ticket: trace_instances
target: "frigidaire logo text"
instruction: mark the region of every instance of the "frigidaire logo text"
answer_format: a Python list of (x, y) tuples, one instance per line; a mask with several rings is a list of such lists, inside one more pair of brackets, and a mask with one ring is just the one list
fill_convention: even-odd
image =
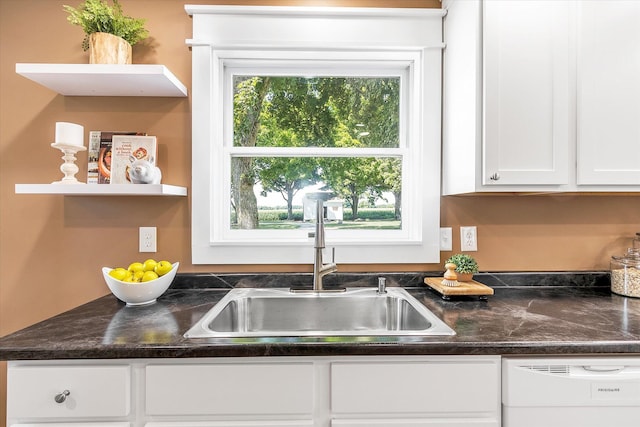
[(598, 388), (597, 391), (600, 392), (620, 392), (620, 389), (618, 388)]

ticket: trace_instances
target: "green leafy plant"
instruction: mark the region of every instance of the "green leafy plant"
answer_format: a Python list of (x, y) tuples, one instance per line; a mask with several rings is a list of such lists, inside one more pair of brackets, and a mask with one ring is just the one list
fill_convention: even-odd
[(466, 254), (455, 254), (448, 259), (445, 263), (452, 263), (456, 265), (456, 272), (462, 274), (473, 274), (478, 272), (478, 265), (474, 258)]
[(118, 0), (113, 0), (113, 6), (109, 5), (106, 0), (87, 0), (76, 8), (67, 5), (63, 5), (64, 10), (69, 13), (68, 20), (71, 24), (81, 26), (85, 33), (85, 37), (82, 43), (83, 50), (88, 50), (89, 46), (89, 38), (90, 34), (98, 32), (109, 33), (122, 38), (132, 45), (148, 37), (148, 32), (144, 27), (146, 19), (134, 18), (124, 15), (122, 8)]

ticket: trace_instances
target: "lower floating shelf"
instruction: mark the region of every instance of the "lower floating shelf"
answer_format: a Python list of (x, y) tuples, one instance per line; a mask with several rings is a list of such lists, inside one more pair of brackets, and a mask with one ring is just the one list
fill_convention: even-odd
[(15, 190), (16, 194), (44, 194), (59, 195), (82, 196), (187, 196), (187, 187), (162, 184), (15, 184)]

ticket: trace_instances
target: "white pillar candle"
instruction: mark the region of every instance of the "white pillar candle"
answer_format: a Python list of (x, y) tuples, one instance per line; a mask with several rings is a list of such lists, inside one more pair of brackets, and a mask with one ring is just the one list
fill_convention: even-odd
[(56, 122), (55, 143), (70, 144), (68, 145), (83, 146), (84, 144), (84, 127), (80, 125), (72, 123), (66, 122)]

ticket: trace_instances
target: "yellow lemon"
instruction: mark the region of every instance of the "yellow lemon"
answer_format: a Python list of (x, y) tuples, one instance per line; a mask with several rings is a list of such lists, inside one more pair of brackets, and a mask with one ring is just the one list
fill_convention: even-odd
[(140, 262), (134, 262), (129, 265), (128, 270), (132, 272), (139, 271), (144, 271), (144, 265)]
[(168, 261), (163, 260), (163, 261), (158, 262), (154, 269), (155, 273), (157, 273), (158, 276), (162, 276), (168, 273), (173, 268), (172, 264)]
[(127, 277), (128, 273), (128, 271), (121, 267), (119, 267), (114, 269), (109, 272), (109, 275), (117, 280), (123, 281), (122, 280)]
[(137, 283), (132, 274), (130, 274), (122, 280), (123, 282), (132, 283)]
[(142, 279), (145, 273), (145, 272), (141, 270), (137, 270), (133, 272), (133, 278), (135, 282), (140, 282)]
[(143, 275), (141, 280), (142, 282), (146, 282), (154, 280), (158, 278), (158, 274), (152, 271), (145, 271)]
[(144, 267), (144, 271), (153, 271), (158, 262), (153, 259), (146, 259), (143, 264)]

